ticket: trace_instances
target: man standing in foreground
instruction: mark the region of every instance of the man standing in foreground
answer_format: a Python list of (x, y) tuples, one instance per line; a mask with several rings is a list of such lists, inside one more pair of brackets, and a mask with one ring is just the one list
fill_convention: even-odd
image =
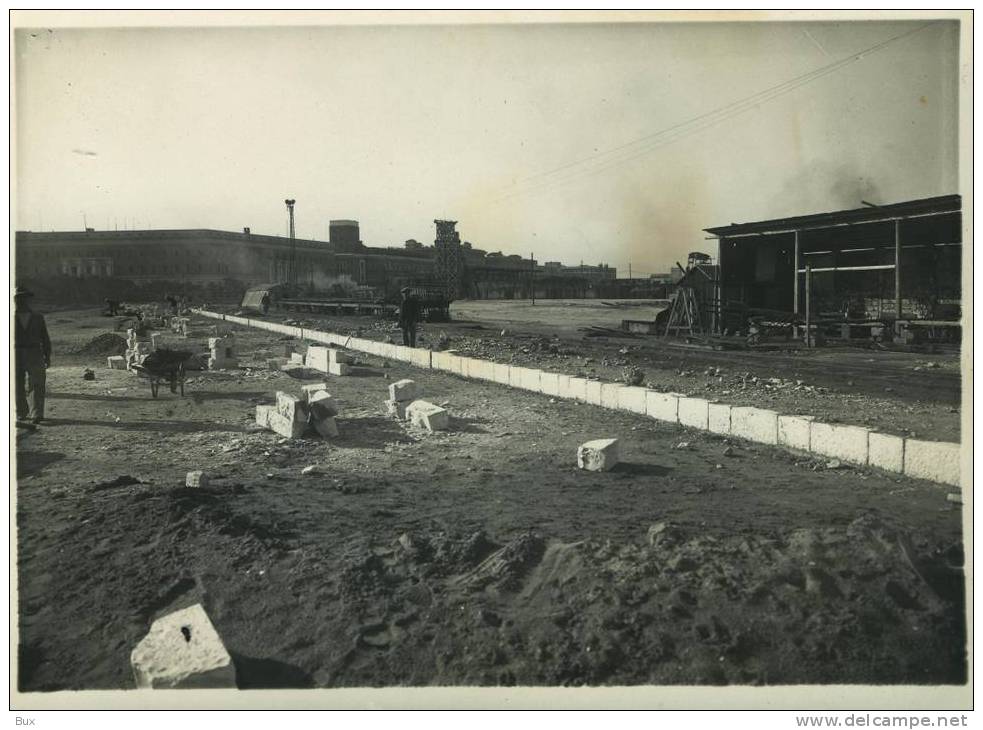
[(409, 287), (401, 288), (402, 300), (399, 306), (398, 319), (398, 324), (402, 332), (404, 346), (416, 347), (416, 330), (419, 319), (419, 303), (416, 297), (411, 294)]
[[(46, 371), (50, 364), (51, 346), (44, 317), (31, 309), (33, 293), (22, 287), (17, 287), (14, 294), (15, 312), (15, 361), (16, 411), (18, 420), (30, 419), (33, 424), (39, 424), (44, 418)], [(29, 407), (27, 396), (27, 384), (28, 378), (33, 399)]]

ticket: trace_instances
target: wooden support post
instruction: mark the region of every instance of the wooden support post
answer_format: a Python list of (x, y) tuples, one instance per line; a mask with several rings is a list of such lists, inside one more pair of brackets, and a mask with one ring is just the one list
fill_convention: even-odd
[(901, 269), (901, 249), (900, 220), (895, 220), (895, 296), (896, 302), (895, 307), (896, 321), (900, 321), (902, 317)]
[(810, 304), (811, 294), (811, 265), (807, 264), (805, 268), (805, 341), (807, 347), (813, 347), (813, 340), (811, 332), (811, 308)]
[(800, 250), (800, 235), (797, 229), (794, 234), (794, 259), (793, 274), (794, 278), (793, 283), (793, 313), (798, 315), (799, 309), (799, 272)]

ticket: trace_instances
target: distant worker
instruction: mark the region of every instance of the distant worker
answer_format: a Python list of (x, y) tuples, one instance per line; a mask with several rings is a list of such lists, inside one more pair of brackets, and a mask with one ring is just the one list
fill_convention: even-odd
[(267, 315), (269, 310), (270, 304), (270, 297), (269, 292), (265, 292), (261, 300), (261, 307), (263, 315)]
[(403, 345), (411, 347), (416, 347), (416, 334), (417, 326), (420, 316), (419, 300), (412, 294), (409, 287), (405, 287), (401, 289), (402, 299), (399, 306), (398, 317), (398, 325), (402, 331), (403, 339)]
[(165, 300), (168, 304), (171, 310), (171, 314), (176, 316), (178, 313), (178, 302), (177, 298), (172, 295), (165, 296)]
[(119, 301), (112, 299), (105, 299), (106, 302), (109, 316), (114, 316), (118, 315), (119, 309)]
[[(33, 293), (23, 287), (17, 287), (14, 292), (15, 314), (15, 358), (16, 412), (18, 421), (26, 421), (29, 417), (32, 423), (37, 424), (43, 420), (46, 390), (46, 369), (50, 366), (51, 344), (43, 315), (32, 310)], [(27, 397), (28, 391), (33, 395), (30, 406)]]

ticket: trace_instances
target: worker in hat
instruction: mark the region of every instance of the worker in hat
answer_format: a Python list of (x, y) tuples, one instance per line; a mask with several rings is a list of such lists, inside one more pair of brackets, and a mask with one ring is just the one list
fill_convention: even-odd
[[(46, 370), (50, 365), (51, 346), (44, 316), (32, 310), (33, 293), (23, 287), (17, 287), (14, 292), (15, 314), (15, 358), (16, 412), (18, 421), (30, 419), (32, 423), (40, 423), (44, 417)], [(28, 382), (33, 402), (28, 404)]]
[(402, 331), (404, 346), (416, 347), (416, 334), (417, 324), (420, 318), (420, 312), (419, 301), (411, 292), (410, 287), (405, 287), (401, 289), (402, 299), (399, 306), (398, 315), (398, 325)]

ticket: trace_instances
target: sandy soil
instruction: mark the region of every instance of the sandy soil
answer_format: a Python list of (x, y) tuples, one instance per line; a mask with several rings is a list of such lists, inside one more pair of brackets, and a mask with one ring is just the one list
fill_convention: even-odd
[[(49, 423), (18, 437), (17, 528), (21, 689), (42, 690), (132, 687), (128, 655), (158, 614), (201, 600), (236, 661), (240, 687), (311, 687), (468, 684), (509, 685), (792, 683), (957, 683), (965, 681), (961, 514), (940, 486), (858, 468), (832, 469), (808, 456), (692, 432), (640, 417), (543, 397), (363, 357), (356, 376), (330, 379), (329, 389), (342, 405), (339, 440), (285, 440), (252, 426), (255, 404), (271, 402), (277, 389), (298, 393), (305, 380), (261, 369), (196, 374), (183, 397), (165, 392), (153, 400), (146, 383), (125, 372), (107, 370), (104, 357), (67, 355), (107, 329), (108, 320), (86, 311), (49, 317), (57, 355), (49, 377)], [(428, 435), (384, 416), (387, 382), (409, 376), (455, 416), (451, 431)], [(619, 437), (625, 463), (612, 473), (594, 474), (576, 470), (576, 445), (597, 437)], [(265, 332), (239, 332), (244, 364), (282, 353), (283, 344)], [(202, 468), (215, 477), (209, 488), (185, 489), (184, 474)], [(84, 366), (96, 370), (96, 381), (81, 380)]]

